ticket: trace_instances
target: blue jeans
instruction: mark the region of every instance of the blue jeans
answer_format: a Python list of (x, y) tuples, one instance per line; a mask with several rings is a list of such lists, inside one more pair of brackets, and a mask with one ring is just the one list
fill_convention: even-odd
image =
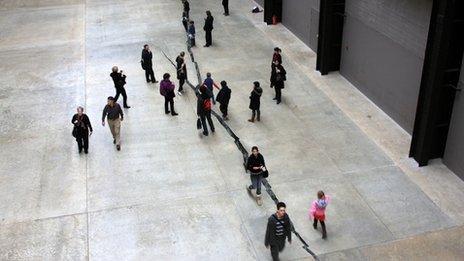
[(261, 183), (263, 176), (262, 178), (262, 174), (251, 174), (250, 176), (252, 185), (251, 183), (250, 189), (256, 189), (256, 194), (259, 195), (261, 194), (261, 187), (262, 181)]

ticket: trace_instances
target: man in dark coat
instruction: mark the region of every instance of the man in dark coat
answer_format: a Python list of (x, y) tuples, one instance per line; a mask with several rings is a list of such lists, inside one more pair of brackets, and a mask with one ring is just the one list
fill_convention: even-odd
[(190, 12), (189, 2), (186, 0), (182, 0), (183, 4), (183, 9), (185, 10), (182, 10), (186, 13), (186, 17), (189, 18), (189, 10)]
[(120, 94), (121, 95), (123, 96), (123, 104), (124, 108), (130, 108), (127, 103), (127, 95), (124, 86), (126, 83), (126, 75), (124, 75), (122, 70), (120, 71), (119, 71), (117, 66), (113, 66), (111, 75), (110, 76), (113, 80), (116, 91), (116, 94), (114, 98), (115, 102), (118, 100)]
[(291, 245), (292, 238), (291, 237), (291, 230), (292, 226), (291, 221), (289, 217), (286, 213), (286, 204), (280, 201), (277, 205), (277, 209), (276, 213), (271, 215), (268, 220), (265, 238), (265, 247), (270, 248), (273, 261), (279, 261), (279, 252), (282, 252), (285, 246), (286, 237)]
[(207, 16), (205, 19), (205, 23), (203, 28), (206, 34), (205, 36), (206, 40), (206, 45), (205, 43), (204, 47), (208, 47), (212, 45), (212, 37), (213, 23), (214, 19), (210, 11), (209, 10), (205, 12)]
[(281, 104), (281, 91), (284, 87), (284, 83), (286, 80), (286, 72), (283, 66), (277, 61), (272, 66), (271, 78), (270, 79), (271, 84), (271, 88), (274, 87), (275, 91), (275, 96), (274, 100), (276, 100), (277, 104)]
[(185, 52), (182, 51), (176, 59), (177, 74), (177, 78), (179, 81), (178, 93), (181, 97), (182, 96), (183, 88), (183, 86), (187, 78), (187, 71), (185, 61)]
[(229, 15), (229, 11), (228, 2), (230, 1), (226, 0), (222, 0), (222, 4), (224, 8), (224, 15), (227, 16)]
[(257, 120), (260, 121), (260, 98), (262, 94), (263, 91), (261, 87), (259, 82), (256, 81), (252, 84), (254, 84), (253, 90), (250, 95), (250, 103), (249, 107), (252, 111), (252, 118), (247, 121), (252, 122), (254, 122), (255, 118), (255, 116), (257, 116)]
[(211, 98), (212, 96), (209, 90), (203, 85), (199, 88), (199, 93), (197, 93), (197, 114), (200, 118), (203, 128), (203, 135), (208, 136), (208, 131), (206, 121), (207, 120), (210, 126), (211, 132), (215, 133), (215, 129), (211, 116)]
[(156, 79), (154, 75), (153, 67), (152, 62), (153, 55), (148, 45), (146, 43), (142, 51), (141, 60), (142, 66), (145, 71), (146, 81), (149, 82), (157, 83)]
[(221, 81), (221, 88), (217, 95), (216, 100), (216, 101), (220, 103), (220, 110), (222, 114), (222, 116), (224, 120), (228, 120), (228, 107), (229, 101), (231, 97), (231, 90), (227, 85), (226, 81)]

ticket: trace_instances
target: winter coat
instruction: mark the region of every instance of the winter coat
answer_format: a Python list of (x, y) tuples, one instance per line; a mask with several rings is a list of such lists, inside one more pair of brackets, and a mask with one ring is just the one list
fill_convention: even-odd
[(248, 157), (247, 164), (246, 163), (247, 170), (249, 170), (251, 174), (260, 174), (262, 171), (262, 169), (255, 170), (253, 167), (265, 167), (265, 163), (264, 158), (259, 152), (258, 155), (256, 157), (252, 154)]
[(324, 221), (325, 219), (325, 211), (327, 206), (331, 199), (330, 196), (326, 195), (325, 195), (323, 199), (314, 200), (311, 205), (311, 207), (309, 213), (309, 218), (315, 218), (319, 220)]
[[(276, 223), (279, 219), (277, 218), (276, 214), (274, 214), (269, 217), (265, 236), (265, 246), (273, 246), (280, 245), (279, 241), (282, 240), (282, 238), (279, 239), (276, 235)], [(288, 215), (284, 213), (284, 217), (281, 219), (284, 227), (284, 235), (283, 239), (285, 240), (286, 237), (289, 241), (293, 240), (291, 238), (291, 230), (292, 226), (291, 221)]]
[(141, 57), (143, 65), (146, 69), (152, 68), (152, 59), (153, 55), (151, 51), (150, 52), (144, 49), (143, 48)]
[(206, 20), (205, 18), (205, 23), (203, 29), (206, 31), (212, 31), (213, 29), (213, 23), (214, 19), (213, 16), (207, 16)]
[(116, 89), (121, 88), (123, 88), (126, 83), (126, 76), (119, 72), (112, 72), (110, 75), (111, 79), (112, 78)]
[(183, 59), (180, 55), (176, 58), (177, 68), (177, 79), (187, 79), (187, 69), (185, 64), (184, 63), (184, 57)]
[(204, 101), (212, 98), (212, 95), (210, 91), (208, 90), (207, 90), (203, 93), (198, 93), (197, 96), (197, 115), (199, 116), (203, 116), (207, 113), (211, 111), (209, 110), (210, 111), (205, 110), (204, 105)]
[(160, 94), (165, 97), (169, 99), (174, 98), (175, 96), (175, 91), (174, 93), (175, 87), (175, 85), (169, 80), (162, 80), (160, 84)]
[[(271, 86), (282, 89), (284, 88), (284, 81), (286, 81), (286, 72), (283, 66), (281, 65), (273, 65), (272, 68), (270, 82), (271, 82)], [(281, 72), (277, 72), (277, 68), (279, 71)]]
[(231, 97), (231, 89), (226, 86), (225, 86), (221, 88), (216, 97), (216, 101), (224, 105), (228, 105), (229, 101)]
[[(88, 136), (89, 131), (92, 132), (92, 127), (89, 119), (87, 115), (83, 113), (81, 117), (76, 113), (72, 118), (71, 122), (77, 130), (77, 137), (83, 137)], [(74, 122), (77, 120), (77, 123)]]
[(262, 94), (263, 91), (261, 87), (257, 87), (259, 88), (255, 88), (251, 93), (250, 98), (250, 103), (249, 108), (252, 110), (259, 110), (260, 108), (260, 98)]

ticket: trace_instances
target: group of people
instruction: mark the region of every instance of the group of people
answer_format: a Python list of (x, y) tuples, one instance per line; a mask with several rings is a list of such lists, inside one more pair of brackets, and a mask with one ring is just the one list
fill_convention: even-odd
[[(189, 43), (192, 47), (196, 46), (195, 37), (196, 39), (196, 33), (195, 24), (193, 20), (191, 19), (189, 14), (190, 10), (190, 3), (186, 0), (182, 0), (183, 4), (182, 23), (186, 32), (188, 33)], [(212, 16), (211, 11), (207, 10), (206, 13), (206, 17), (204, 20), (204, 24), (203, 29), (205, 32), (205, 43), (204, 47), (210, 47), (212, 44), (212, 32), (214, 28), (213, 25), (214, 21), (214, 17)], [(223, 0), (224, 11), (225, 9), (224, 15), (229, 16), (228, 5), (228, 0)]]

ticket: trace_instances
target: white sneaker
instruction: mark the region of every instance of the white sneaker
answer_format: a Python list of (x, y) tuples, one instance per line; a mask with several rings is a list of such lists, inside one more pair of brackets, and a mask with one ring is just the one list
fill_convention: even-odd
[(176, 93), (180, 96), (182, 96), (182, 93), (180, 92), (178, 92)]

